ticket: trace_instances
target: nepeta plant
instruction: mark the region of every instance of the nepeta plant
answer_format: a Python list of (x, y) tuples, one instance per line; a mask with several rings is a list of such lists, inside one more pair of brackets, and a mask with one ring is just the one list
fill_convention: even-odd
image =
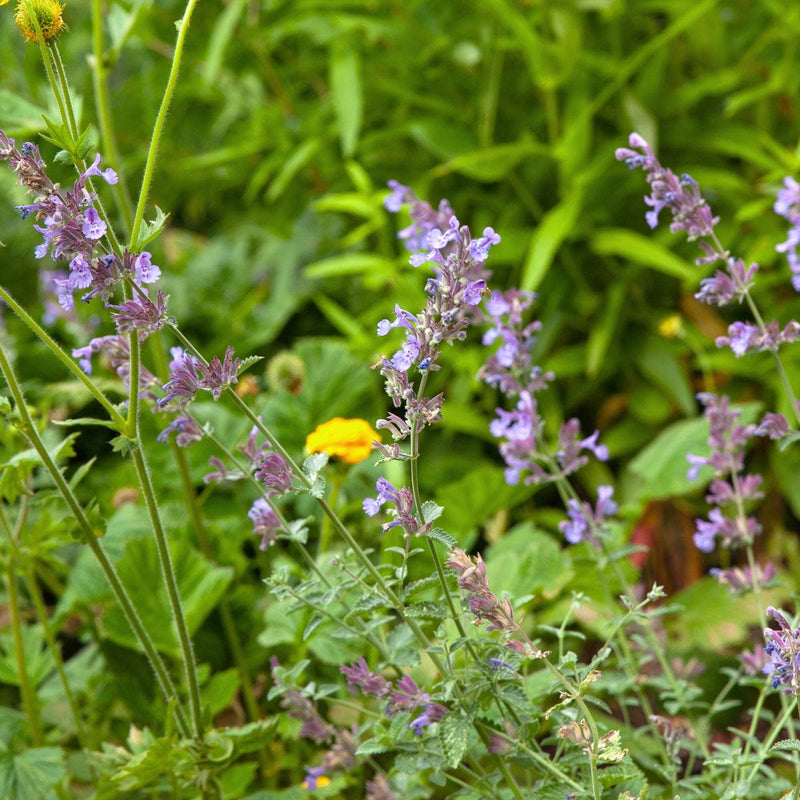
[[(558, 378), (534, 350), (543, 325), (529, 316), (536, 297), (515, 288), (493, 289), (489, 264), (502, 238), (491, 226), (474, 235), (444, 199), (436, 208), (394, 180), (384, 209), (410, 218), (399, 234), (426, 299), (417, 307), (388, 300), (376, 330), (387, 351), (373, 365), (392, 407), (376, 422), (336, 414), (300, 433), (306, 453), (276, 432), (274, 407), (252, 403), (239, 376), (258, 360), (224, 341), (217, 354), (206, 358), (170, 312), (163, 280), (171, 265), (149, 248), (168, 223), (160, 209), (145, 217), (167, 110), (173, 97), (195, 0), (187, 2), (133, 209), (125, 201), (121, 166), (107, 167), (77, 116), (55, 36), (64, 30), (61, 5), (53, 0), (19, 0), (15, 17), (25, 39), (39, 47), (60, 119), (48, 120), (45, 139), (59, 151), (47, 164), (37, 145), (0, 133), (0, 155), (29, 201), (16, 209), (39, 235), (32, 262), (58, 262), (42, 276), (48, 299), (45, 327), (3, 287), (0, 295), (36, 341), (93, 402), (93, 415), (69, 419), (70, 435), (30, 407), (12, 346), (0, 346), (0, 365), (8, 390), (0, 408), (9, 424), (0, 437), (11, 451), (1, 480), (6, 584), (15, 670), (3, 674), (18, 689), (25, 720), (3, 708), (0, 769), (6, 787), (38, 766), (40, 796), (67, 797), (76, 785), (85, 796), (260, 797), (314, 793), (381, 800), (427, 798), (743, 798), (772, 797), (800, 786), (797, 725), (798, 626), (767, 597), (780, 575), (755, 549), (764, 526), (757, 510), (766, 482), (747, 467), (748, 447), (791, 444), (797, 436), (784, 416), (772, 411), (751, 422), (729, 397), (701, 392), (709, 451), (687, 453), (690, 480), (708, 479), (707, 512), (696, 519), (694, 545), (722, 566), (710, 570), (757, 618), (765, 646), (751, 640), (747, 654), (720, 653), (705, 666), (675, 644), (671, 626), (681, 613), (659, 585), (641, 585), (628, 540), (631, 505), (624, 487), (586, 477), (591, 459), (613, 466), (614, 451), (573, 416), (549, 428), (543, 399)], [(509, 514), (536, 549), (535, 563), (504, 562), (526, 581), (520, 593), (507, 591), (497, 545), (479, 551), (465, 530), (444, 530), (444, 509), (425, 493), (426, 439), (447, 415), (446, 351), (450, 347), (481, 351), (474, 394), (496, 409), (485, 420), (501, 492), (527, 492)], [(751, 312), (714, 342), (737, 357), (769, 351), (798, 423), (800, 414), (780, 350), (800, 336), (796, 321), (766, 322), (751, 293), (759, 267), (732, 256), (716, 237), (717, 220), (693, 180), (663, 167), (646, 141), (634, 134), (616, 156), (647, 174), (649, 226), (671, 213), (671, 228), (700, 243), (699, 265), (717, 270), (698, 284), (697, 300), (720, 307), (737, 303)], [(108, 669), (123, 683), (142, 656), (160, 694), (137, 725), (132, 714), (94, 734), (99, 713), (81, 708), (75, 675), (86, 667), (96, 657), (95, 681)], [(90, 425), (112, 431), (110, 458), (126, 459), (127, 493), (108, 517), (82, 484), (93, 463), (71, 464), (73, 445)], [(60, 646), (39, 582), (84, 621), (82, 651), (73, 661)], [(253, 658), (255, 633), (236, 616), (252, 599), (238, 590), (262, 568), (267, 575), (265, 645)], [(793, 225), (783, 245), (796, 284), (799, 188), (788, 178), (774, 208)], [(234, 671), (218, 670), (199, 627), (214, 609)], [(97, 90), (104, 154), (115, 152), (107, 94)], [(274, 368), (292, 394), (303, 381), (303, 369), (287, 357)], [(61, 315), (83, 339), (68, 348), (46, 329)], [(65, 700), (69, 730), (42, 711), (49, 693)], [(536, 505), (547, 490), (564, 506), (556, 515), (538, 515)], [(63, 573), (38, 567), (61, 548), (71, 553)], [(63, 162), (73, 165), (76, 178), (56, 180)], [(242, 704), (235, 725), (219, 715)], [(177, 503), (168, 483), (173, 477), (183, 495)], [(101, 571), (84, 566), (88, 549)], [(87, 304), (97, 320), (79, 322)]]

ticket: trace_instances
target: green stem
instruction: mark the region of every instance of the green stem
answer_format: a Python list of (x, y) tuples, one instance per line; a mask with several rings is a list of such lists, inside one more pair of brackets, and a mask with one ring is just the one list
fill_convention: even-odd
[[(193, 736), (198, 739), (202, 736), (202, 719), (199, 686), (193, 649), (181, 601), (173, 564), (152, 483), (149, 469), (142, 449), (137, 444), (132, 451), (132, 457), (149, 516), (172, 616), (176, 626), (181, 650), (184, 673), (189, 695)], [(137, 419), (137, 440), (139, 439)]]
[(40, 712), (35, 689), (32, 684), (26, 668), (26, 656), (24, 651), (21, 616), (17, 580), (17, 559), (13, 553), (8, 555), (6, 574), (7, 578), (8, 600), (17, 671), (19, 680), (22, 703), (29, 726), (33, 747), (41, 747), (44, 742)]
[(180, 22), (169, 76), (160, 107), (155, 121), (139, 194), (138, 202), (131, 227), (130, 244), (131, 251), (139, 252), (139, 237), (144, 218), (144, 213), (153, 177), (159, 144), (167, 114), (175, 89), (186, 37), (192, 13), (198, 0), (188, 0), (183, 16)]
[[(92, 551), (107, 579), (114, 595), (153, 669), (162, 692), (167, 701), (178, 699), (179, 695), (171, 678), (116, 570), (98, 541), (97, 535), (73, 491), (47, 449), (30, 414), (19, 383), (2, 347), (0, 347), (0, 369), (14, 398), (17, 412), (22, 420), (21, 431), (37, 452), (44, 466), (73, 515), (85, 542)], [(181, 707), (176, 706), (177, 723), (183, 736), (189, 735), (187, 725)]]
[(103, 31), (102, 27), (104, 16), (102, 8), (102, 0), (92, 0), (92, 68), (94, 96), (103, 148), (116, 170), (119, 177), (118, 184), (111, 186), (126, 229), (130, 233), (133, 213), (131, 200), (124, 171), (121, 167), (121, 160), (116, 143), (107, 82), (108, 69), (103, 46)]
[(67, 122), (73, 142), (76, 143), (79, 137), (79, 132), (74, 113), (69, 86), (66, 73), (56, 41), (52, 41), (50, 45), (50, 49), (64, 100), (67, 116)]

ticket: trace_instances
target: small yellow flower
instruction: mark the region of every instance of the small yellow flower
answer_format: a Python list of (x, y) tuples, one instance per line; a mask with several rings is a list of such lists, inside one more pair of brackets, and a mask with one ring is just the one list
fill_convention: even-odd
[(683, 326), (681, 317), (676, 313), (665, 318), (660, 322), (658, 330), (660, 335), (666, 338), (676, 338), (682, 331)]
[(306, 439), (306, 447), (309, 453), (325, 452), (330, 456), (337, 456), (347, 463), (356, 464), (366, 459), (370, 454), (373, 441), (381, 441), (381, 436), (363, 419), (347, 419), (336, 417), (318, 426)]
[(35, 16), (36, 21), (43, 37), (46, 42), (58, 35), (66, 26), (62, 17), (64, 6), (57, 0), (18, 0), (14, 17), (15, 23), (27, 41), (38, 43), (37, 27), (31, 15)]

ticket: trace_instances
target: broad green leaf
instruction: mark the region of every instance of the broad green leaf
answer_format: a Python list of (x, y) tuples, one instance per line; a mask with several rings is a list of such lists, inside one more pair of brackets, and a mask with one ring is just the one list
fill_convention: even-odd
[(614, 283), (610, 288), (605, 301), (605, 306), (601, 318), (590, 330), (586, 351), (586, 371), (589, 376), (595, 376), (605, 361), (615, 332), (619, 326), (621, 310), (628, 291), (628, 282), (625, 280)]
[(18, 130), (28, 132), (40, 131), (44, 128), (43, 117), (47, 110), (37, 106), (8, 89), (0, 89), (0, 127), (10, 135)]
[(467, 749), (472, 726), (469, 720), (459, 712), (454, 710), (444, 716), (438, 723), (439, 738), (444, 752), (447, 766), (452, 769), (457, 768)]
[(322, 139), (315, 137), (303, 142), (291, 153), (287, 157), (278, 173), (272, 181), (267, 191), (267, 200), (272, 203), (282, 196), (295, 176), (307, 165), (316, 154), (322, 145)]
[(522, 523), (489, 547), (485, 555), (485, 561), (491, 589), (497, 595), (508, 594), (512, 599), (530, 595), (555, 597), (573, 576), (570, 557), (566, 551), (562, 550), (555, 538), (537, 529), (530, 523)]
[(56, 747), (31, 748), (18, 754), (7, 752), (0, 753), (0, 796), (6, 800), (42, 800), (51, 796), (50, 791), (53, 786), (62, 779), (66, 772), (63, 750)]
[(368, 273), (382, 275), (388, 278), (396, 274), (398, 269), (397, 261), (369, 253), (348, 253), (331, 257), (307, 265), (304, 269), (305, 277), (312, 279), (321, 279)]

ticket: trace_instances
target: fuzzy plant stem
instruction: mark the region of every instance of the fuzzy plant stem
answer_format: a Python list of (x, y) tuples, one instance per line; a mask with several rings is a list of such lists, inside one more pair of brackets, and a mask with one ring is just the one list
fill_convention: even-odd
[(155, 120), (138, 199), (130, 234), (130, 248), (132, 252), (139, 252), (139, 241), (148, 196), (154, 173), (158, 147), (169, 107), (176, 87), (179, 70), (186, 38), (192, 13), (198, 0), (189, 0), (179, 25), (171, 68), (158, 113)]
[(107, 79), (109, 70), (106, 56), (104, 52), (103, 27), (104, 13), (101, 0), (92, 0), (92, 57), (91, 64), (93, 79), (93, 89), (103, 147), (118, 175), (119, 181), (112, 188), (125, 228), (129, 233), (132, 222), (133, 214), (132, 202), (118, 150), (111, 111)]
[[(20, 385), (2, 347), (0, 347), (0, 369), (13, 396), (17, 411), (22, 421), (21, 430), (39, 455), (44, 466), (73, 515), (85, 542), (92, 551), (108, 581), (113, 593), (153, 669), (162, 692), (167, 700), (177, 702), (179, 694), (135, 607), (121, 581), (115, 568), (108, 558), (98, 539), (97, 535), (73, 491), (47, 449), (30, 414)], [(189, 729), (181, 707), (176, 704), (176, 717), (180, 734), (187, 737)]]
[(6, 580), (8, 595), (8, 603), (18, 678), (22, 702), (29, 728), (32, 743), (34, 747), (41, 747), (44, 742), (40, 710), (35, 688), (32, 684), (31, 679), (26, 667), (26, 655), (24, 650), (17, 570), (17, 556), (12, 553), (7, 558), (6, 571)]

